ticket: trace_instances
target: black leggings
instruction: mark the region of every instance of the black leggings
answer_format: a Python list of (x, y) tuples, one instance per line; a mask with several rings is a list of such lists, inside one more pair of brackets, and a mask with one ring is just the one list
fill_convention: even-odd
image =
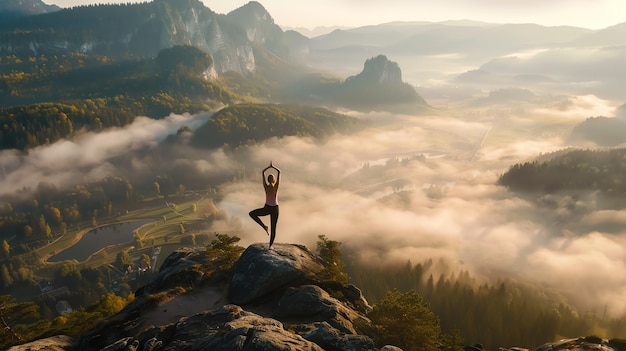
[(270, 215), (271, 230), (270, 241), (269, 245), (272, 246), (275, 239), (276, 231), (276, 227), (279, 214), (279, 206), (277, 205), (273, 206), (266, 204), (263, 208), (256, 209), (249, 212), (250, 217), (257, 223), (265, 230), (267, 231), (267, 226), (261, 221), (260, 216), (265, 216)]

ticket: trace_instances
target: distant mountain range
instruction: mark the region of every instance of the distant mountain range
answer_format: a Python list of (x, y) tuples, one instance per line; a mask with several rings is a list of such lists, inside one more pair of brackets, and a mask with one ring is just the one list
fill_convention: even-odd
[[(198, 0), (155, 0), (143, 3), (110, 5), (91, 5), (59, 10), (36, 0), (11, 0), (0, 5), (0, 16), (10, 14), (9, 4), (48, 9), (39, 15), (22, 17), (19, 21), (0, 21), (0, 55), (36, 56), (75, 53), (110, 57), (117, 60), (154, 58), (161, 50), (178, 45), (194, 46), (210, 54), (214, 64), (213, 69), (217, 75), (229, 75), (230, 82), (235, 82), (239, 93), (298, 99), (302, 101), (344, 106), (394, 104), (399, 101), (424, 104), (424, 100), (400, 79), (393, 88), (376, 80), (394, 71), (390, 62), (403, 70), (413, 86), (428, 79), (443, 79), (466, 86), (491, 87), (495, 90), (512, 86), (531, 90), (530, 85), (568, 84), (572, 81), (587, 90), (583, 82), (604, 81), (602, 86), (595, 85), (593, 89), (615, 94), (626, 86), (626, 23), (599, 30), (571, 27), (547, 27), (534, 24), (495, 24), (471, 21), (423, 22), (395, 22), (349, 29), (336, 29), (327, 34), (309, 37), (292, 30), (283, 31), (260, 2), (253, 1), (226, 14), (217, 14)], [(376, 72), (374, 61), (359, 75), (351, 77), (363, 62), (381, 56), (392, 58), (383, 73), (374, 79), (363, 79), (365, 74)], [(457, 74), (457, 81), (437, 68), (441, 64), (475, 68)]]
[(48, 5), (40, 0), (4, 0), (0, 2), (0, 21), (4, 21), (11, 20), (27, 16), (35, 15), (52, 12), (59, 11), (59, 7), (55, 5)]
[(281, 29), (260, 2), (253, 1), (225, 15), (215, 13), (198, 0), (155, 0), (148, 3), (116, 5), (92, 5), (58, 11), (59, 7), (46, 5), (39, 0), (5, 0), (0, 5), (0, 14), (5, 16), (18, 8), (22, 14), (48, 13), (47, 15), (28, 18), (17, 23), (0, 23), (0, 52), (25, 53), (36, 53), (71, 51), (98, 53), (109, 56), (154, 56), (159, 50), (176, 45), (193, 45), (212, 53), (218, 71), (253, 72), (256, 67), (254, 50), (264, 49), (281, 59), (290, 60), (298, 59), (308, 64), (321, 64), (321, 68), (333, 69), (348, 60), (361, 62), (365, 59), (381, 53), (390, 57), (424, 55), (463, 54), (466, 59), (484, 63), (496, 56), (518, 51), (577, 45), (625, 45), (626, 23), (597, 31), (575, 27), (547, 27), (534, 24), (492, 24), (472, 21), (422, 22), (395, 22), (349, 29), (336, 29), (328, 34), (310, 37)]

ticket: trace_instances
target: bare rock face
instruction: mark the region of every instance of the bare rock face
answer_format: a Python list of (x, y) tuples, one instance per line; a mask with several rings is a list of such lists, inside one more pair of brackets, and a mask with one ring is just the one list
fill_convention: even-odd
[(101, 349), (106, 351), (123, 350), (204, 350), (225, 351), (238, 350), (261, 351), (283, 350), (288, 351), (323, 351), (318, 345), (284, 329), (282, 323), (276, 320), (260, 316), (246, 311), (235, 305), (225, 305), (223, 307), (182, 318), (176, 323), (160, 328), (153, 328), (145, 331), (135, 337), (126, 337)]
[(268, 298), (270, 294), (280, 296), (288, 287), (311, 283), (316, 281), (316, 275), (322, 271), (324, 267), (316, 256), (306, 249), (297, 245), (281, 244), (275, 244), (273, 250), (269, 250), (265, 244), (253, 244), (247, 248), (235, 265), (234, 272), (230, 285), (229, 299), (236, 304), (247, 304), (262, 298)]
[(174, 287), (179, 287), (188, 288), (199, 284), (202, 279), (205, 275), (206, 267), (210, 263), (204, 249), (195, 249), (181, 248), (174, 252), (166, 258), (162, 265), (157, 276), (153, 279), (142, 289), (142, 293), (144, 292), (149, 293), (161, 291)]
[(344, 333), (357, 334), (352, 321), (362, 318), (358, 313), (348, 308), (342, 303), (336, 299), (331, 297), (328, 293), (319, 287), (314, 285), (307, 285), (288, 289), (280, 300), (278, 305), (273, 314), (278, 318), (298, 318), (301, 324), (308, 322), (312, 323), (326, 321), (333, 327)]
[(304, 338), (313, 342), (320, 346), (325, 350), (359, 351), (378, 351), (371, 338), (363, 335), (347, 334), (340, 331), (332, 327), (329, 323), (322, 322), (318, 324), (316, 329), (304, 335)]
[(68, 351), (73, 350), (74, 344), (74, 339), (69, 336), (60, 335), (38, 340), (33, 342), (21, 345), (11, 347), (6, 351)]
[(579, 338), (567, 339), (545, 344), (537, 348), (536, 351), (569, 351), (580, 350), (603, 351), (620, 351), (626, 349), (626, 341), (617, 339), (606, 340), (595, 336), (588, 336)]
[(362, 82), (377, 83), (403, 84), (400, 66), (395, 62), (388, 60), (386, 56), (382, 55), (379, 55), (375, 57), (366, 60), (363, 71), (356, 76), (350, 77), (351, 80), (358, 80)]

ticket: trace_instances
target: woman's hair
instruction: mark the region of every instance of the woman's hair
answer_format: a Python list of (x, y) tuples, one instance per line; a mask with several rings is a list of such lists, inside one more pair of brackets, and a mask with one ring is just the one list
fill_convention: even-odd
[(273, 174), (269, 174), (267, 177), (268, 182), (272, 184), (274, 183), (274, 178)]

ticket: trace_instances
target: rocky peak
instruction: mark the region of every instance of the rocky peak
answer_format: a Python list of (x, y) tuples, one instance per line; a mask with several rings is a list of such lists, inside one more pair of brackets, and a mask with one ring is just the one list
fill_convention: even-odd
[(403, 113), (413, 113), (429, 110), (428, 104), (417, 92), (413, 86), (402, 81), (401, 69), (397, 63), (389, 60), (385, 55), (380, 55), (366, 60), (363, 70), (359, 74), (347, 78), (339, 91), (335, 96), (342, 106), (359, 110), (380, 110), (395, 111)]
[(226, 268), (220, 258), (212, 256), (204, 249), (182, 249), (175, 252), (165, 260), (157, 276), (136, 293), (136, 299), (119, 313), (104, 321), (95, 328), (81, 336), (74, 346), (81, 350), (156, 350), (155, 344), (164, 349), (188, 350), (197, 349), (224, 350), (366, 350), (379, 351), (368, 336), (357, 334), (354, 321), (368, 322), (365, 312), (371, 309), (357, 287), (322, 280), (324, 267), (323, 260), (303, 246), (287, 244), (274, 244), (274, 250), (268, 250), (267, 244), (250, 245), (230, 268)]
[(274, 24), (274, 20), (269, 13), (263, 6), (262, 4), (256, 1), (251, 1), (246, 4), (230, 12), (228, 16), (239, 21), (243, 21), (246, 20), (250, 22), (263, 22), (267, 23)]
[(283, 39), (284, 33), (280, 27), (275, 23), (273, 18), (269, 13), (259, 2), (251, 1), (245, 5), (228, 13), (227, 19), (245, 30), (247, 38), (251, 42), (266, 46), (269, 50), (280, 56), (288, 55), (288, 50)]
[(402, 84), (402, 74), (399, 65), (395, 62), (391, 61), (384, 55), (380, 55), (365, 61), (363, 71), (359, 74), (348, 79), (351, 79), (373, 83), (377, 83)]
[(307, 250), (297, 246), (277, 245), (274, 250), (268, 250), (266, 246), (259, 244), (255, 244), (247, 248), (235, 265), (234, 272), (230, 285), (230, 300), (238, 304), (246, 304), (265, 297), (279, 289), (306, 283), (314, 282), (318, 273), (324, 268), (319, 259)]

